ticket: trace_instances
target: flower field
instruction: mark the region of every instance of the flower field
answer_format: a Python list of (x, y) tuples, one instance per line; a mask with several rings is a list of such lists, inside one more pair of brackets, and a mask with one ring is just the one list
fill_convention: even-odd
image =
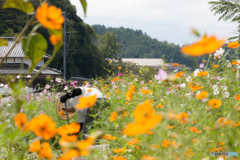
[[(240, 149), (240, 83), (239, 77), (240, 61), (238, 57), (239, 51), (239, 41), (228, 42), (224, 39), (219, 39), (215, 36), (202, 35), (197, 42), (182, 47), (181, 52), (187, 56), (204, 57), (198, 68), (192, 71), (184, 70), (177, 70), (169, 74), (161, 67), (157, 73), (152, 74), (151, 78), (126, 69), (126, 66), (118, 66), (117, 62), (109, 61), (109, 65), (116, 65), (118, 70), (105, 79), (97, 78), (90, 82), (79, 83), (71, 80), (60, 93), (55, 85), (63, 82), (61, 78), (50, 80), (41, 93), (27, 93), (28, 87), (40, 73), (53, 59), (61, 47), (63, 38), (62, 27), (64, 20), (61, 9), (50, 5), (45, 1), (35, 10), (30, 1), (15, 1), (7, 0), (2, 8), (14, 8), (20, 10), (31, 17), (15, 41), (11, 49), (22, 40), (24, 53), (32, 62), (29, 70), (30, 74), (46, 52), (48, 43), (44, 36), (36, 32), (42, 26), (49, 34), (49, 40), (53, 49), (51, 56), (35, 75), (28, 77), (27, 81), (23, 81), (22, 75), (6, 77), (6, 84), (0, 84), (1, 87), (11, 89), (11, 99), (1, 104), (0, 111), (0, 159), (17, 160), (47, 159), (60, 160), (81, 160), (85, 159), (90, 160), (212, 160), (235, 160), (239, 159)], [(81, 126), (77, 123), (77, 114), (70, 120), (70, 124), (58, 118), (56, 108), (60, 96), (78, 86), (95, 87), (101, 91), (105, 98), (105, 102), (98, 102), (97, 95), (79, 98), (79, 103), (74, 107), (78, 110), (90, 108), (94, 121), (86, 125), (85, 131), (76, 136)], [(36, 17), (35, 25), (27, 36), (24, 35)], [(86, 15), (86, 0), (81, 0), (80, 2)], [(6, 41), (0, 39), (0, 46), (6, 45)], [(10, 52), (8, 51), (1, 64)], [(172, 65), (177, 68), (178, 63)]]
[[(210, 62), (203, 61), (201, 65), (202, 69), (197, 69), (193, 72), (181, 71), (175, 74), (167, 74), (162, 68), (152, 79), (147, 81), (127, 70), (123, 70), (120, 66), (118, 76), (113, 78), (94, 80), (92, 84), (84, 84), (88, 86), (97, 87), (105, 96), (109, 105), (104, 105), (92, 106), (91, 109), (97, 109), (97, 114), (92, 115), (96, 119), (93, 123), (88, 125), (88, 138), (84, 139), (82, 133), (78, 137), (70, 135), (80, 128), (73, 122), (77, 122), (77, 116), (72, 117), (70, 125), (66, 125), (67, 121), (59, 120), (56, 114), (56, 105), (61, 93), (49, 92), (51, 84), (47, 85), (45, 90), (38, 94), (27, 94), (23, 97), (24, 101), (20, 113), (17, 113), (14, 107), (15, 103), (11, 101), (5, 104), (1, 108), (1, 145), (1, 158), (12, 156), (35, 157), (51, 159), (71, 159), (77, 156), (86, 156), (90, 159), (112, 159), (116, 160), (125, 159), (141, 159), (145, 160), (152, 159), (205, 159), (238, 159), (237, 153), (240, 151), (239, 137), (240, 123), (240, 98), (239, 75), (239, 61), (233, 61), (231, 62), (223, 60), (217, 67), (212, 67), (221, 59)], [(217, 156), (211, 157), (209, 152), (233, 152), (235, 156)], [(103, 150), (99, 149), (90, 150), (89, 146), (94, 145), (105, 145), (110, 146)], [(68, 88), (72, 88), (76, 87), (73, 81)], [(208, 63), (209, 68), (203, 68), (206, 63)], [(62, 147), (66, 148), (61, 151)], [(77, 138), (81, 139), (79, 142)]]

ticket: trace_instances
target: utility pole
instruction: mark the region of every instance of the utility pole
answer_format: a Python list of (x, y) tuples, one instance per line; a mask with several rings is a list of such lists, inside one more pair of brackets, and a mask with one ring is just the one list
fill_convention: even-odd
[(65, 10), (63, 13), (64, 19), (64, 21), (63, 34), (64, 32), (63, 39), (64, 37), (63, 42), (64, 53), (63, 58), (63, 67), (64, 79), (65, 82), (66, 78), (66, 55), (67, 57), (66, 52), (66, 16), (67, 14)]

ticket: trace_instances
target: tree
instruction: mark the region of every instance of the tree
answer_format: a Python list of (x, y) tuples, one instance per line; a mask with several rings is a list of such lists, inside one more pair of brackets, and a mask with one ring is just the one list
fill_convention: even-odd
[(238, 24), (237, 30), (238, 34), (237, 36), (230, 38), (233, 39), (238, 38), (239, 41), (240, 39), (240, 1), (238, 0), (219, 0), (215, 1), (211, 1), (208, 3), (212, 6), (210, 8), (213, 13), (214, 11), (214, 15), (219, 14), (220, 16), (218, 20), (228, 21), (229, 19), (232, 22), (237, 22)]
[(99, 35), (98, 40), (98, 47), (100, 51), (101, 51), (105, 58), (110, 58), (115, 59), (117, 58), (117, 54), (119, 51), (119, 49), (121, 46), (117, 41), (115, 36), (113, 32), (109, 33), (110, 32), (107, 32), (103, 35)]

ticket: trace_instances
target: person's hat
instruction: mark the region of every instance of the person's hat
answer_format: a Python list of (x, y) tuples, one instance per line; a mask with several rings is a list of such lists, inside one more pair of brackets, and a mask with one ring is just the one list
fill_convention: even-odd
[[(56, 109), (58, 117), (63, 120), (66, 120), (72, 118), (76, 113), (76, 109), (75, 111), (74, 107), (71, 106), (71, 102), (70, 104), (68, 99), (65, 103), (61, 103), (59, 99)], [(67, 116), (68, 114), (68, 118)], [(65, 106), (66, 105), (68, 106)]]

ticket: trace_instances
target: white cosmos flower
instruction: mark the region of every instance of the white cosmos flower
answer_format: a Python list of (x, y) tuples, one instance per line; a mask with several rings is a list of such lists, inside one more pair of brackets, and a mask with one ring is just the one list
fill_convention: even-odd
[(218, 88), (217, 84), (216, 86), (215, 84), (212, 88), (214, 89), (212, 90), (217, 90)]
[(224, 96), (223, 94), (224, 98), (228, 98), (230, 94), (228, 93), (230, 92), (224, 92)]
[(219, 90), (217, 89), (214, 90), (214, 95), (218, 95), (219, 94)]
[(221, 48), (217, 50), (215, 54), (214, 52), (214, 59), (218, 59), (217, 60), (221, 58), (223, 55), (223, 53), (226, 51), (222, 48)]
[(196, 77), (198, 73), (199, 73), (203, 70), (199, 69), (196, 69), (194, 72), (194, 76)]
[(191, 76), (188, 76), (186, 79), (187, 82), (191, 82), (192, 81)]

